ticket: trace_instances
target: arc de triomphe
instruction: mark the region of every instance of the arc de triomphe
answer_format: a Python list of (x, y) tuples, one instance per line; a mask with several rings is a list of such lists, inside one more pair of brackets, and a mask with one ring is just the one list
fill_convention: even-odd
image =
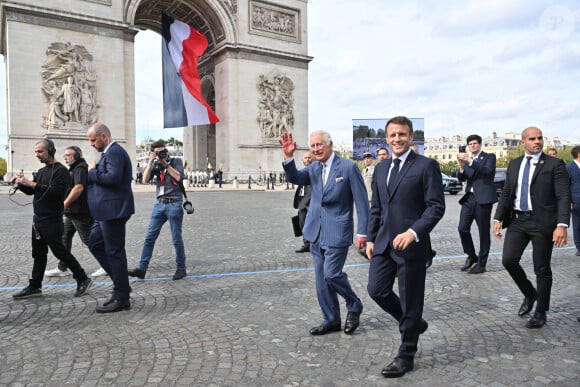
[(33, 143), (44, 135), (54, 140), (60, 157), (65, 147), (73, 144), (81, 147), (89, 161), (96, 156), (85, 136), (88, 126), (95, 121), (106, 123), (112, 130), (114, 139), (125, 146), (135, 162), (136, 127), (135, 123), (134, 37), (141, 30), (148, 29), (160, 32), (162, 12), (191, 25), (207, 37), (209, 45), (199, 64), (203, 94), (221, 119), (218, 124), (184, 128), (184, 158), (192, 169), (205, 169), (209, 160), (215, 167), (222, 166), (228, 177), (248, 171), (280, 171), (281, 155), (277, 141), (282, 132), (291, 131), (299, 144), (307, 145), (308, 123), (308, 64), (312, 58), (307, 55), (307, 0), (8, 0), (0, 0), (0, 52), (5, 56), (7, 97), (7, 142), (8, 170), (31, 172), (41, 166), (33, 156)]

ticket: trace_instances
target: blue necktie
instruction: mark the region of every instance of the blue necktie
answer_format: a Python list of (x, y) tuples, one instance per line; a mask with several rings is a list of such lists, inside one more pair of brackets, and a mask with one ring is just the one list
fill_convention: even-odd
[(526, 162), (522, 178), (522, 183), (520, 201), (520, 207), (521, 211), (528, 211), (529, 207), (528, 206), (528, 202), (529, 180), (529, 174), (531, 166), (530, 162), (533, 156), (526, 156), (527, 161)]
[(401, 160), (397, 158), (393, 159), (394, 164), (391, 170), (388, 183), (387, 185), (389, 193), (392, 193), (399, 171), (399, 167)]

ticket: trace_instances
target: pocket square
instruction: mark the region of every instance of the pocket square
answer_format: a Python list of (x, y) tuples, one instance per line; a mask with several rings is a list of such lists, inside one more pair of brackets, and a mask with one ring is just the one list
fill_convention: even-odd
[(344, 177), (337, 177), (335, 180), (336, 183), (344, 181)]

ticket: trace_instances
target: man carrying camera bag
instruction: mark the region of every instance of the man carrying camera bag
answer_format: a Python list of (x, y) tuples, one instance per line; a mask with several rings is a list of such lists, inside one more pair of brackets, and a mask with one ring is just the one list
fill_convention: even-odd
[(185, 254), (184, 245), (182, 237), (182, 225), (183, 217), (181, 184), (184, 177), (184, 168), (181, 160), (177, 158), (170, 158), (163, 142), (157, 141), (151, 144), (151, 152), (149, 161), (143, 173), (144, 183), (149, 181), (156, 175), (156, 194), (157, 200), (153, 208), (151, 218), (138, 267), (128, 272), (131, 277), (144, 278), (150, 262), (156, 240), (165, 222), (169, 221), (173, 244), (176, 256), (176, 270), (172, 280), (178, 280), (186, 277)]

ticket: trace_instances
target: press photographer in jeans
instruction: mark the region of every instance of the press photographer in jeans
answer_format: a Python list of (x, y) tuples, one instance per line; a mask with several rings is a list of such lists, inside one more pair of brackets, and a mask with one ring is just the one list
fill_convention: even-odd
[(172, 280), (179, 280), (186, 276), (185, 256), (184, 245), (182, 237), (182, 224), (183, 218), (181, 182), (185, 175), (182, 161), (177, 158), (170, 158), (167, 150), (163, 142), (157, 141), (151, 144), (151, 152), (149, 161), (143, 173), (144, 182), (150, 181), (153, 176), (157, 176), (156, 183), (156, 194), (157, 200), (153, 208), (149, 226), (144, 243), (140, 260), (137, 268), (129, 271), (130, 276), (142, 279), (144, 278), (150, 262), (156, 240), (165, 222), (169, 221), (174, 249), (176, 256), (176, 271)]

